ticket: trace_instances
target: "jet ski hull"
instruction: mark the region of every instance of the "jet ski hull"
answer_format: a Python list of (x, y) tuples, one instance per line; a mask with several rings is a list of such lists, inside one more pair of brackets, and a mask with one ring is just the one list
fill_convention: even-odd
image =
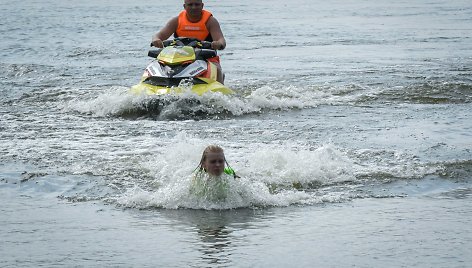
[[(131, 87), (131, 93), (137, 95), (154, 95), (177, 94), (181, 94), (188, 91), (189, 87), (185, 86), (168, 86), (152, 85), (143, 81)], [(216, 81), (209, 79), (201, 78), (197, 78), (204, 83), (200, 83), (191, 85), (191, 92), (195, 94), (200, 96), (204, 94), (209, 92), (216, 93), (218, 92), (224, 95), (234, 94), (234, 91), (222, 84)]]

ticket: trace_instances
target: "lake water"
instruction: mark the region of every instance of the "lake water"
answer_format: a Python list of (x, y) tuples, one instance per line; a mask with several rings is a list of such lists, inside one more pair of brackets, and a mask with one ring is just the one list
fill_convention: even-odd
[[(0, 267), (414, 267), (469, 267), (472, 260), (472, 56), (472, 6), (469, 1), (270, 1), (205, 1), (205, 6), (219, 20), (228, 44), (220, 53), (227, 85), (237, 92), (237, 96), (186, 94), (157, 111), (149, 98), (129, 95), (128, 88), (137, 82), (150, 59), (146, 56), (151, 36), (183, 7), (177, 1), (132, 3), (128, 1), (1, 1), (0, 78), (0, 237)], [(224, 200), (215, 201), (190, 194), (191, 176), (205, 147), (210, 144), (222, 145), (229, 163), (242, 178), (230, 181), (229, 194)]]

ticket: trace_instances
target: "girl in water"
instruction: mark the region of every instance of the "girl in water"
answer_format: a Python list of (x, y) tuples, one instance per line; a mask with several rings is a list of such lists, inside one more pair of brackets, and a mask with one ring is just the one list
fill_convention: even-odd
[(229, 189), (229, 185), (228, 176), (221, 176), (224, 174), (230, 175), (234, 178), (238, 177), (234, 171), (226, 161), (223, 149), (221, 147), (214, 145), (210, 145), (204, 150), (198, 167), (196, 169), (192, 181), (191, 193), (209, 200), (214, 201), (224, 200), (227, 196)]
[[(198, 168), (197, 166), (198, 172), (205, 172), (213, 176), (218, 177), (225, 173), (229, 175), (233, 175), (234, 178), (238, 178), (237, 177), (233, 169), (230, 167), (225, 158), (224, 152), (222, 148), (218, 146), (214, 145), (209, 145), (211, 146), (206, 147), (203, 152)], [(227, 167), (224, 167), (226, 163)]]

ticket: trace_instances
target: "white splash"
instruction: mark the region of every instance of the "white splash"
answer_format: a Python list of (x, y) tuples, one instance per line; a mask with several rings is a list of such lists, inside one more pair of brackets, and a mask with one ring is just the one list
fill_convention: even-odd
[(119, 115), (124, 113), (127, 111), (132, 111), (137, 107), (141, 107), (144, 99), (144, 96), (136, 96), (129, 93), (128, 88), (122, 87), (113, 87), (104, 91), (103, 91), (95, 96), (90, 96), (91, 93), (85, 96), (81, 96), (65, 104), (64, 109), (97, 116)]
[(122, 206), (139, 208), (158, 207), (173, 209), (181, 208), (202, 209), (228, 209), (245, 207), (287, 206), (295, 204), (313, 204), (325, 202), (338, 202), (349, 198), (347, 193), (324, 193), (311, 190), (296, 189), (291, 186), (295, 183), (304, 184), (315, 182), (328, 185), (334, 182), (354, 179), (349, 173), (352, 163), (346, 156), (331, 145), (325, 146), (314, 150), (290, 151), (286, 148), (258, 150), (243, 153), (231, 151), (230, 146), (223, 146), (227, 158), (232, 160), (231, 166), (236, 169), (239, 179), (224, 174), (219, 182), (205, 182), (196, 185), (192, 173), (197, 166), (202, 152), (205, 147), (210, 141), (187, 137), (185, 134), (179, 134), (175, 139), (175, 143), (165, 148), (161, 155), (157, 155), (150, 161), (143, 164), (143, 168), (149, 171), (154, 181), (148, 181), (145, 185), (137, 183), (123, 194), (117, 197), (116, 202)]
[[(171, 94), (164, 96), (155, 96), (135, 95), (129, 92), (129, 88), (123, 87), (112, 87), (107, 89), (90, 91), (87, 95), (78, 97), (65, 105), (65, 109), (98, 116), (118, 115), (127, 114), (140, 109), (147, 110), (146, 105), (157, 98), (169, 101), (163, 109), (163, 113), (174, 114), (184, 107), (178, 102), (189, 101), (197, 103), (194, 107), (185, 104), (185, 109), (192, 111), (201, 111), (210, 115), (226, 112), (236, 116), (253, 113), (259, 113), (266, 110), (281, 110), (300, 109), (318, 106), (324, 104), (332, 104), (341, 103), (352, 100), (354, 94), (338, 94), (349, 89), (341, 88), (319, 87), (308, 86), (304, 87), (296, 86), (291, 86), (277, 87), (269, 85), (265, 85), (251, 91), (248, 95), (226, 95), (216, 92), (209, 92), (199, 96), (187, 90), (180, 94)], [(171, 105), (175, 103), (178, 105)]]

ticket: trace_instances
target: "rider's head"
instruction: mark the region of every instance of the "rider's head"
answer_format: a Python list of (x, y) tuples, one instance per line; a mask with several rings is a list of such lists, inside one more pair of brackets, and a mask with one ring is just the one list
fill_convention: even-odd
[(191, 17), (197, 17), (201, 16), (203, 7), (204, 5), (202, 1), (203, 0), (184, 0), (183, 8), (187, 11), (187, 14)]

